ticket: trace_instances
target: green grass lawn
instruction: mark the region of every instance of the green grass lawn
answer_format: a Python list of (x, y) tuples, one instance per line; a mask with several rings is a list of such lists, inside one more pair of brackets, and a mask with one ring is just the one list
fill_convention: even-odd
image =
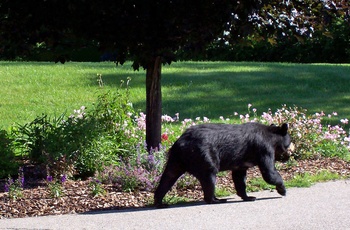
[[(350, 65), (310, 64), (260, 63), (241, 62), (237, 63), (227, 62), (179, 62), (162, 67), (163, 114), (173, 115), (178, 112), (181, 119), (202, 116), (206, 116), (211, 119), (217, 119), (221, 116), (230, 117), (236, 112), (243, 114), (247, 113), (247, 103), (258, 109), (258, 114), (267, 111), (269, 107), (274, 111), (284, 104), (291, 106), (296, 105), (307, 109), (311, 113), (323, 111), (327, 114), (335, 111), (339, 114), (338, 118), (350, 118)], [(22, 124), (32, 120), (38, 115), (45, 113), (52, 115), (59, 115), (65, 112), (69, 113), (83, 105), (89, 107), (92, 102), (96, 101), (97, 95), (109, 90), (113, 90), (120, 86), (120, 81), (131, 76), (131, 99), (136, 109), (145, 111), (145, 70), (133, 71), (130, 62), (117, 67), (112, 62), (94, 63), (83, 63), (69, 62), (63, 65), (51, 63), (27, 62), (0, 62), (0, 80), (1, 84), (0, 99), (0, 128), (6, 128), (15, 123)], [(99, 86), (97, 74), (101, 74), (104, 87)]]

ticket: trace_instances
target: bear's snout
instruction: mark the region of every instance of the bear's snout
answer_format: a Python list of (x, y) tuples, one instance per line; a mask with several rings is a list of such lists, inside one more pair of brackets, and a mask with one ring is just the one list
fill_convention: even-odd
[(295, 150), (295, 147), (294, 143), (291, 142), (291, 143), (288, 148), (287, 151), (290, 157), (292, 155)]

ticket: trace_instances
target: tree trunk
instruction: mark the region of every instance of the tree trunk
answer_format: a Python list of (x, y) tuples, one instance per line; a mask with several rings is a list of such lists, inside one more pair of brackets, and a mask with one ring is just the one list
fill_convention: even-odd
[(146, 75), (146, 139), (147, 149), (149, 152), (153, 149), (158, 148), (161, 142), (161, 124), (162, 106), (161, 83), (161, 57), (158, 56), (152, 59), (149, 64), (147, 68)]

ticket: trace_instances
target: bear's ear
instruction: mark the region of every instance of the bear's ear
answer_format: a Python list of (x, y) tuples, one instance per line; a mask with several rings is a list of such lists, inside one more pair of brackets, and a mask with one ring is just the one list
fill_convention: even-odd
[(284, 123), (283, 123), (281, 127), (281, 133), (283, 136), (287, 134), (288, 128), (288, 124)]

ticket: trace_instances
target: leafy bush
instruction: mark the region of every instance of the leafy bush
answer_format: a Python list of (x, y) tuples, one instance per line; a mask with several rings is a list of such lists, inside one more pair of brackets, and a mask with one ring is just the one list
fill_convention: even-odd
[(22, 125), (18, 125), (14, 131), (16, 138), (17, 147), (21, 149), (22, 155), (27, 157), (33, 164), (46, 164), (50, 173), (55, 177), (62, 174), (68, 174), (72, 175), (74, 172), (74, 164), (79, 158), (84, 146), (88, 145), (94, 134), (93, 123), (84, 116), (84, 109), (82, 106), (81, 110), (76, 110), (74, 114), (68, 117), (66, 121), (64, 118), (64, 114), (58, 117), (51, 118), (44, 114), (28, 124)]
[(125, 92), (117, 91), (114, 93), (109, 92), (99, 96), (97, 102), (89, 111), (83, 106), (67, 117), (63, 113), (61, 116), (52, 118), (45, 114), (36, 118), (34, 121), (24, 125), (17, 125), (13, 130), (16, 146), (22, 155), (26, 157), (34, 164), (46, 164), (50, 174), (56, 177), (63, 174), (67, 174), (71, 175), (76, 174), (83, 177), (91, 176), (98, 170), (102, 170), (103, 166), (117, 163), (128, 159), (133, 152), (131, 151), (144, 137), (143, 131), (138, 129), (134, 115), (135, 113), (129, 100), (129, 92), (127, 87)]
[[(139, 127), (137, 124), (137, 117), (129, 98), (129, 88), (126, 88), (126, 92), (117, 91), (114, 93), (109, 92), (98, 97), (98, 100), (93, 109), (88, 114), (88, 116), (96, 120), (96, 130), (98, 130), (100, 137), (103, 136), (102, 141), (97, 141), (100, 143), (106, 142), (107, 147), (109, 150), (109, 145), (116, 145), (113, 149), (118, 156), (124, 158), (128, 158), (130, 153), (128, 152), (144, 140), (144, 129)], [(102, 148), (102, 152), (107, 149), (105, 147), (100, 145), (99, 148)]]
[(1, 158), (0, 165), (0, 178), (4, 178), (8, 176), (9, 175), (15, 175), (17, 172), (19, 166), (18, 165), (14, 151), (12, 145), (12, 139), (10, 138), (8, 133), (4, 130), (0, 130), (0, 160)]

